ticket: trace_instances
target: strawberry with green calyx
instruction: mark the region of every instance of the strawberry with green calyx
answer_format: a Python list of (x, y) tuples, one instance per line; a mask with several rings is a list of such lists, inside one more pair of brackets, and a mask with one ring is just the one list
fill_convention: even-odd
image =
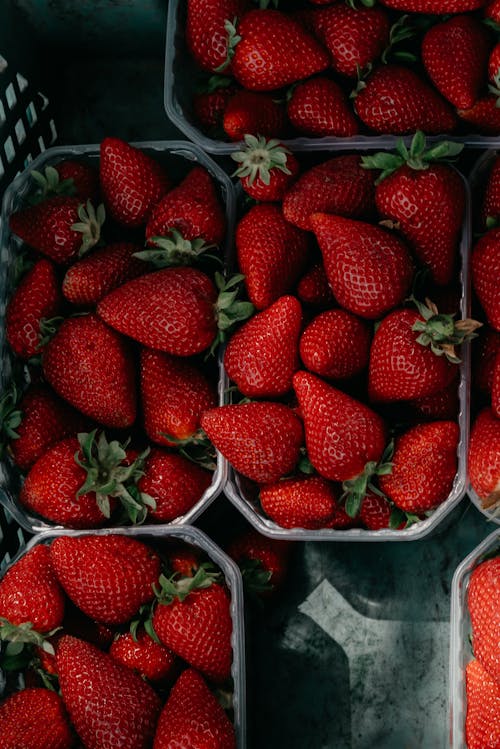
[(150, 263), (156, 268), (191, 265), (199, 263), (206, 259), (214, 260), (220, 264), (222, 261), (220, 257), (212, 254), (208, 254), (207, 250), (214, 248), (216, 244), (207, 244), (204, 239), (200, 237), (190, 240), (185, 239), (177, 229), (171, 229), (167, 237), (150, 237), (148, 241), (155, 248), (135, 252), (134, 257)]
[(359, 518), (365, 527), (372, 531), (390, 528), (394, 530), (400, 530), (419, 520), (418, 516), (411, 516), (393, 505), (385, 496), (369, 491), (362, 500), (359, 514)]
[(392, 460), (394, 449), (394, 444), (391, 440), (387, 446), (379, 461), (368, 461), (365, 465), (363, 471), (354, 478), (343, 481), (342, 485), (343, 493), (341, 499), (344, 500), (346, 513), (351, 517), (357, 517), (367, 494), (371, 492), (375, 495), (385, 497), (385, 496), (374, 482), (376, 478), (391, 474), (393, 466)]
[(16, 692), (7, 697), (0, 705), (0, 749), (71, 749), (74, 745), (74, 737), (65, 708), (60, 696), (54, 691), (48, 689), (32, 687)]
[(459, 320), (455, 322), (452, 315), (440, 314), (435, 304), (426, 297), (425, 304), (412, 298), (421, 316), (413, 325), (412, 330), (421, 334), (415, 339), (421, 346), (429, 346), (433, 354), (437, 356), (445, 356), (452, 364), (458, 364), (462, 361), (455, 352), (455, 347), (460, 345), (477, 337), (476, 330), (483, 326), (480, 322), (470, 319)]
[(56, 195), (65, 195), (72, 196), (76, 195), (76, 188), (72, 179), (67, 179), (61, 180), (58, 170), (52, 166), (46, 166), (43, 173), (36, 170), (31, 170), (30, 175), (36, 185), (36, 191), (28, 198), (31, 205), (38, 204), (48, 197)]
[(265, 537), (253, 529), (249, 529), (232, 540), (227, 550), (228, 555), (239, 565), (245, 589), (253, 593), (266, 596), (280, 589), (285, 582), (292, 545), (289, 541), (278, 540)]
[(37, 204), (50, 197), (57, 195), (77, 196), (84, 201), (89, 200), (94, 201), (97, 197), (99, 190), (99, 179), (96, 170), (89, 165), (72, 160), (64, 160), (53, 166), (47, 166), (43, 172), (33, 170), (30, 174), (36, 185), (35, 193), (31, 194), (28, 200), (31, 205)]
[(244, 138), (245, 148), (232, 154), (231, 158), (240, 164), (233, 175), (239, 177), (243, 188), (247, 194), (259, 201), (268, 201), (272, 202), (281, 201), (286, 191), (299, 173), (299, 165), (294, 155), (276, 139), (269, 139), (260, 135), (245, 134)]
[(151, 682), (162, 682), (172, 678), (177, 670), (177, 661), (173, 653), (150, 636), (146, 630), (142, 629), (137, 631), (119, 634), (110, 646), (109, 653), (114, 660), (134, 671)]
[(187, 8), (187, 14), (185, 30), (185, 37), (188, 50), (200, 68), (206, 71), (215, 73), (225, 71), (230, 72), (230, 55), (229, 51), (236, 40), (228, 32), (226, 21), (232, 21), (234, 25), (238, 19), (248, 10), (248, 0), (188, 0), (186, 4)]

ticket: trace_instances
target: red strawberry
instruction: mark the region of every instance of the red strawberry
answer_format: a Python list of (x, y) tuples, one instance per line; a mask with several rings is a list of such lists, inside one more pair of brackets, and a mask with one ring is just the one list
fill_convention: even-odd
[(499, 0), (492, 0), (486, 3), (486, 7), (484, 9), (484, 17), (490, 18), (500, 24), (500, 4)]
[(473, 105), (478, 98), (484, 81), (490, 46), (490, 37), (488, 31), (480, 21), (470, 16), (458, 15), (431, 27), (422, 38), (422, 60), (429, 76), (440, 93), (457, 108), (467, 109)]
[(222, 707), (208, 688), (201, 676), (191, 668), (182, 673), (171, 691), (166, 704), (161, 713), (156, 732), (153, 749), (169, 749), (175, 745), (189, 747), (205, 747), (209, 749), (236, 749), (236, 741), (233, 727)]
[(411, 409), (416, 415), (420, 419), (424, 418), (430, 420), (451, 420), (456, 419), (459, 411), (458, 376), (458, 372), (457, 375), (450, 383), (447, 387), (433, 394), (407, 402)]
[(418, 13), (442, 14), (449, 13), (460, 13), (479, 8), (487, 4), (488, 0), (381, 0), (382, 4), (390, 8), (407, 12)]
[(487, 178), (486, 188), (482, 202), (481, 211), (481, 222), (480, 229), (486, 228), (488, 216), (496, 219), (500, 218), (500, 158), (495, 157), (492, 162), (492, 166)]
[(337, 511), (337, 496), (334, 485), (317, 476), (300, 478), (290, 478), (261, 487), (260, 494), (260, 502), (264, 511), (275, 523), (285, 528), (295, 528), (318, 529), (328, 527), (335, 516)]
[(495, 363), (497, 355), (500, 351), (500, 332), (493, 330), (486, 326), (481, 333), (475, 345), (472, 350), (473, 368), (473, 383), (477, 388), (485, 393), (491, 393), (493, 385)]
[(354, 315), (342, 309), (326, 311), (315, 317), (302, 334), (300, 341), (300, 356), (307, 369), (327, 379), (340, 379), (349, 378), (362, 371), (368, 364), (371, 333), (370, 329), (365, 321), (361, 320)]
[(500, 507), (500, 420), (495, 417), (491, 409), (485, 408), (479, 414), (473, 426), (471, 433), (468, 458), (468, 464), (469, 476), (472, 487), (479, 497), (484, 508), (493, 511)]
[(26, 207), (12, 214), (9, 221), (11, 231), (18, 236), (31, 247), (37, 250), (57, 263), (63, 264), (73, 260), (80, 254), (90, 249), (99, 241), (101, 225), (104, 221), (104, 212), (100, 205), (96, 213), (89, 200), (85, 207), (78, 197), (56, 196), (47, 199), (37, 205)]
[(335, 300), (328, 284), (328, 281), (324, 267), (322, 263), (315, 263), (302, 277), (297, 286), (297, 297), (304, 303), (320, 307), (329, 307), (333, 306)]
[(223, 127), (225, 132), (231, 140), (236, 141), (242, 140), (247, 133), (269, 137), (281, 137), (285, 130), (285, 108), (283, 102), (278, 101), (272, 94), (260, 93), (244, 90), (236, 93), (229, 101), (223, 114)]
[(251, 529), (233, 538), (226, 552), (237, 563), (241, 570), (245, 588), (265, 596), (281, 588), (286, 578), (291, 550), (291, 542), (278, 540), (265, 537), (255, 530)]
[(171, 186), (170, 181), (163, 169), (153, 158), (118, 138), (107, 137), (100, 144), (100, 177), (102, 193), (107, 210), (113, 219), (128, 227), (140, 226), (146, 223), (152, 210)]
[(94, 535), (90, 534), (76, 537), (60, 536), (54, 540), (50, 550), (52, 563), (61, 584), (69, 597), (83, 612), (96, 621), (111, 625), (125, 623), (137, 613), (142, 605), (151, 601), (154, 596), (152, 585), (157, 583), (160, 572), (160, 560), (157, 554), (145, 544), (130, 537), (118, 535)]
[(51, 563), (49, 548), (43, 544), (39, 544), (30, 550), (9, 568), (0, 582), (0, 618), (7, 619), (12, 625), (19, 625), (30, 622), (36, 632), (44, 634), (58, 627), (62, 624), (64, 612), (64, 595)]
[(177, 664), (175, 656), (166, 647), (154, 641), (145, 630), (141, 630), (135, 638), (130, 632), (120, 634), (113, 642), (109, 650), (109, 654), (114, 660), (153, 682), (169, 680), (174, 674)]
[(471, 573), (467, 594), (467, 600), (472, 628), (472, 644), (474, 655), (497, 684), (500, 686), (500, 661), (498, 647), (500, 636), (500, 555), (480, 563)]
[(168, 567), (173, 574), (178, 572), (181, 577), (193, 577), (200, 566), (202, 562), (200, 550), (194, 547), (179, 544), (169, 548), (168, 555)]
[(186, 43), (189, 51), (199, 66), (204, 70), (215, 73), (227, 67), (229, 35), (225, 25), (226, 21), (233, 22), (244, 14), (248, 5), (247, 0), (187, 0), (187, 16), (185, 30)]
[(477, 241), (473, 249), (471, 262), (472, 272), (472, 282), (474, 290), (486, 314), (488, 321), (494, 329), (500, 331), (500, 286), (497, 281), (500, 276), (500, 228), (490, 230)]
[(388, 502), (386, 498), (372, 492), (368, 492), (363, 499), (359, 513), (359, 518), (367, 529), (374, 531), (384, 529), (391, 527), (391, 517), (393, 513), (393, 506)]
[(329, 55), (319, 43), (297, 22), (284, 13), (274, 10), (252, 10), (247, 13), (237, 26), (237, 33), (240, 38), (234, 49), (232, 60), (232, 71), (237, 81), (247, 89), (258, 91), (268, 91), (277, 89), (326, 69), (329, 65)]
[(457, 470), (457, 451), (459, 436), (459, 427), (454, 421), (436, 421), (426, 424), (421, 424), (411, 428), (396, 440), (394, 454), (391, 460), (393, 472), (379, 477), (380, 488), (396, 505), (406, 512), (414, 514), (424, 512), (433, 509), (447, 499), (451, 491)]
[(96, 201), (99, 191), (99, 179), (98, 172), (90, 165), (73, 160), (64, 160), (55, 165), (46, 167), (43, 173), (32, 170), (31, 175), (37, 186), (35, 193), (29, 199), (30, 204), (35, 204), (55, 195), (77, 196), (81, 201)]
[(0, 749), (71, 749), (74, 744), (74, 739), (62, 701), (58, 694), (47, 689), (35, 688), (28, 688), (11, 695), (0, 704)]
[(334, 295), (341, 306), (358, 315), (370, 319), (376, 319), (403, 301), (408, 293), (413, 275), (413, 264), (407, 247), (400, 239), (386, 229), (363, 222), (322, 213), (315, 213), (310, 216), (311, 224), (319, 243), (328, 279)]
[(490, 82), (494, 84), (496, 79), (500, 72), (500, 43), (497, 43), (493, 48), (490, 53), (488, 60), (488, 78)]
[(361, 166), (361, 159), (356, 155), (341, 155), (328, 160), (304, 172), (286, 194), (283, 201), (283, 213), (286, 220), (305, 230), (311, 230), (310, 215), (319, 212), (329, 213), (354, 218), (367, 218), (375, 209), (374, 190), (374, 179), (372, 174)]
[(355, 135), (359, 132), (358, 124), (347, 98), (340, 86), (333, 80), (323, 77), (316, 77), (300, 83), (294, 88), (288, 101), (287, 111), (290, 122), (299, 131), (308, 135), (324, 137), (330, 136), (347, 137)]
[(334, 511), (333, 516), (326, 526), (329, 528), (339, 530), (344, 530), (352, 527), (358, 524), (356, 519), (348, 515), (343, 504), (339, 501)]
[(88, 643), (66, 635), (60, 641), (57, 652), (57, 665), (62, 697), (76, 731), (87, 749), (146, 749), (151, 746), (157, 720), (161, 707), (160, 699), (151, 687), (129, 669), (114, 661), (110, 656)]
[(7, 307), (5, 319), (5, 330), (7, 340), (15, 354), (24, 359), (28, 359), (40, 353), (42, 343), (41, 320), (55, 317), (59, 312), (61, 304), (61, 296), (58, 279), (54, 265), (48, 260), (40, 258), (22, 279), (15, 291)]
[(230, 598), (224, 587), (220, 584), (201, 566), (194, 578), (180, 579), (173, 582), (162, 577), (162, 589), (152, 620), (154, 630), (162, 643), (196, 669), (215, 682), (225, 682), (231, 675), (232, 650), (231, 640), (232, 624), (230, 609)]
[(90, 255), (72, 265), (67, 271), (63, 281), (62, 290), (65, 298), (74, 304), (83, 306), (94, 305), (107, 293), (125, 282), (146, 272), (147, 268), (142, 260), (134, 257), (134, 253), (140, 252), (142, 248), (130, 243), (116, 243), (96, 250)]
[(468, 749), (485, 749), (485, 747), (500, 747), (500, 684), (492, 679), (477, 659), (472, 661), (466, 666), (466, 687), (467, 709), (465, 724), (465, 736)]
[(300, 275), (306, 263), (309, 242), (306, 234), (286, 221), (279, 206), (272, 204), (254, 205), (238, 224), (236, 234), (236, 244), (239, 268), (245, 276), (245, 284), (249, 299), (259, 311), (269, 306), (281, 296), (289, 292)]
[(231, 380), (235, 382), (242, 394), (248, 397), (277, 397), (285, 394), (292, 389), (292, 376), (299, 366), (298, 342), (302, 321), (301, 305), (295, 297), (285, 296), (280, 298), (264, 311), (257, 314), (249, 320), (233, 335), (226, 348), (224, 355), (224, 366)]
[(171, 522), (189, 511), (202, 497), (212, 482), (212, 473), (193, 463), (180, 455), (173, 454), (157, 448), (152, 448), (145, 461), (144, 468), (144, 475), (138, 482), (139, 491), (146, 494), (155, 500), (155, 509), (148, 509), (148, 520), (152, 522)]
[(386, 431), (384, 423), (380, 417), (367, 406), (324, 382), (319, 378), (306, 372), (298, 372), (294, 377), (294, 385), (304, 420), (307, 450), (310, 461), (319, 473), (327, 479), (344, 482), (355, 478), (364, 471), (367, 463), (377, 463), (382, 456), (386, 442)]
[(231, 79), (221, 79), (220, 85), (215, 88), (210, 88), (195, 95), (192, 102), (193, 111), (196, 121), (201, 127), (210, 132), (215, 131), (219, 132), (222, 128), (225, 111), (232, 97), (236, 94), (239, 89), (235, 86), (231, 84)]
[(474, 105), (468, 109), (461, 109), (457, 111), (458, 116), (467, 123), (474, 126), (479, 132), (494, 135), (498, 135), (500, 131), (500, 109), (497, 104), (499, 96), (497, 89), (499, 84), (495, 84), (495, 93), (488, 94), (478, 99)]
[(207, 411), (202, 415), (201, 424), (213, 444), (232, 464), (236, 470), (257, 483), (265, 483), (275, 481), (291, 472), (297, 463), (303, 438), (302, 423), (292, 410), (283, 404), (267, 402), (255, 402), (241, 405), (229, 405)]
[(239, 165), (233, 176), (238, 176), (245, 192), (257, 201), (266, 202), (273, 202), (282, 201), (284, 195), (299, 173), (299, 163), (293, 154), (275, 139), (267, 139), (262, 136), (256, 137), (247, 133), (244, 138), (245, 148), (230, 155)]
[(500, 350), (497, 354), (493, 371), (492, 376), (492, 410), (496, 417), (500, 419)]
[(42, 364), (44, 375), (56, 392), (80, 411), (106, 426), (121, 428), (128, 427), (136, 420), (135, 371), (128, 342), (106, 325), (94, 313), (82, 316), (67, 318), (44, 350)]
[[(376, 132), (390, 134), (405, 134), (421, 130), (430, 134), (439, 134), (452, 131), (456, 125), (455, 115), (449, 104), (431, 87), (411, 69), (396, 65), (384, 65), (374, 70), (365, 81), (355, 100), (355, 111), (366, 126)], [(411, 90), (411, 97), (407, 94)]]

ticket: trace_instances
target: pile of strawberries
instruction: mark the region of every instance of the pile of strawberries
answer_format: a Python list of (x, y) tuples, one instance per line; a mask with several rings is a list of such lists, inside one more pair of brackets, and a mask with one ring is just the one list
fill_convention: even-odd
[(500, 94), (500, 3), (496, 0), (381, 0), (377, 5), (371, 0), (311, 0), (300, 3), (281, 0), (188, 0), (184, 32), (187, 51), (204, 79), (201, 92), (195, 93), (185, 116), (213, 138), (238, 141), (247, 133), (283, 138), (301, 135), (312, 137), (347, 137), (359, 134), (410, 134), (419, 129), (431, 134), (472, 132), (500, 135), (500, 111), (497, 104)]

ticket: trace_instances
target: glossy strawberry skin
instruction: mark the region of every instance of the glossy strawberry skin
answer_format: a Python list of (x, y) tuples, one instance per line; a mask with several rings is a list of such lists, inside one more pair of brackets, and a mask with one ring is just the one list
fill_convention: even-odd
[(69, 598), (89, 617), (99, 622), (110, 625), (125, 623), (137, 613), (142, 604), (150, 602), (153, 598), (152, 584), (157, 583), (160, 572), (160, 560), (156, 553), (142, 542), (126, 536), (114, 535), (99, 536), (90, 534), (77, 537), (59, 537), (51, 544), (51, 560), (57, 575)]
[(486, 219), (489, 217), (496, 218), (500, 218), (500, 158), (497, 157), (493, 159), (491, 169), (487, 178), (486, 187), (481, 208), (481, 223), (480, 228), (483, 229), (486, 227)]
[(265, 184), (259, 176), (251, 183), (249, 176), (240, 178), (241, 186), (246, 193), (255, 200), (261, 202), (281, 202), (286, 192), (293, 183), (300, 172), (300, 166), (298, 160), (290, 151), (286, 156), (286, 167), (289, 173), (287, 174), (280, 170), (275, 168), (270, 169), (270, 177), (269, 184)]
[(496, 417), (500, 419), (500, 351), (496, 357), (495, 364), (493, 369), (492, 378), (492, 410)]
[(232, 625), (229, 596), (223, 587), (217, 583), (213, 583), (207, 588), (192, 591), (182, 602), (177, 598), (170, 604), (158, 603), (153, 616), (153, 628), (163, 644), (207, 677), (217, 683), (221, 683), (228, 679), (231, 673), (232, 653), (231, 639)]
[(225, 21), (233, 22), (244, 14), (247, 4), (247, 0), (188, 0), (185, 33), (186, 43), (189, 51), (199, 66), (206, 71), (216, 73), (220, 67), (226, 63), (228, 56), (228, 34), (225, 28)]
[(145, 631), (141, 630), (135, 640), (130, 632), (121, 633), (113, 642), (109, 650), (109, 654), (114, 660), (153, 682), (160, 682), (169, 679), (174, 675), (177, 664), (175, 656), (166, 648), (152, 639)]
[(468, 461), (470, 482), (477, 495), (482, 499), (488, 498), (491, 494), (500, 492), (500, 420), (496, 418), (490, 408), (486, 408), (481, 411), (472, 427), (470, 441)]
[(390, 8), (410, 12), (415, 12), (436, 14), (455, 13), (460, 13), (479, 8), (484, 6), (488, 0), (382, 0), (382, 4)]
[(493, 385), (495, 366), (497, 356), (500, 352), (500, 332), (485, 326), (479, 332), (479, 339), (473, 343), (472, 351), (473, 373), (473, 382), (474, 386), (484, 393), (491, 394)]
[(492, 229), (478, 240), (473, 249), (471, 261), (473, 287), (485, 312), (489, 322), (495, 330), (500, 331), (500, 288), (497, 280), (500, 276), (500, 229)]
[(258, 483), (266, 483), (275, 481), (292, 471), (297, 462), (303, 438), (303, 428), (299, 419), (291, 409), (282, 404), (263, 401), (237, 405), (229, 405), (207, 411), (202, 415), (201, 424), (212, 442), (240, 473)]
[(156, 723), (161, 707), (161, 701), (152, 688), (133, 672), (90, 644), (66, 635), (60, 641), (57, 652), (57, 665), (62, 697), (76, 731), (87, 749), (148, 749), (154, 736)]
[(363, 498), (359, 514), (359, 517), (365, 527), (373, 531), (389, 528), (389, 526), (392, 509), (391, 505), (385, 498), (370, 492)]
[(139, 277), (130, 281), (106, 295), (99, 303), (97, 310), (106, 323), (125, 335), (135, 339), (146, 346), (179, 356), (191, 356), (207, 349), (214, 340), (217, 330), (214, 305), (217, 299), (217, 292), (210, 278), (200, 271), (190, 268), (168, 268)]
[(59, 283), (54, 265), (48, 260), (40, 258), (22, 279), (7, 306), (5, 321), (5, 329), (7, 341), (16, 355), (23, 359), (28, 359), (39, 354), (41, 350), (40, 344), (42, 336), (40, 326), (42, 319), (49, 319), (55, 317), (59, 312), (62, 300)]
[(500, 685), (492, 679), (478, 660), (472, 660), (466, 666), (466, 688), (467, 710), (465, 724), (465, 737), (468, 749), (484, 749), (484, 747), (498, 747), (500, 743)]
[(378, 462), (382, 455), (386, 444), (386, 430), (383, 420), (367, 406), (328, 384), (316, 376), (306, 372), (298, 372), (294, 377), (294, 386), (304, 420), (307, 451), (311, 462), (318, 472), (326, 479), (342, 482), (356, 477), (362, 472), (367, 462), (373, 461)]
[(322, 308), (327, 307), (332, 307), (335, 301), (331, 291), (323, 264), (321, 262), (313, 265), (301, 278), (297, 286), (297, 295), (301, 302)]
[(456, 419), (459, 412), (459, 379), (458, 374), (450, 383), (447, 387), (431, 395), (426, 396), (407, 402), (411, 410), (419, 420), (423, 419), (430, 420), (451, 420)]
[(201, 127), (210, 132), (216, 129), (221, 129), (223, 124), (224, 113), (231, 99), (239, 89), (235, 86), (230, 85), (217, 88), (212, 91), (203, 92), (196, 95), (193, 99), (193, 112), (197, 122)]
[(49, 548), (41, 544), (34, 547), (9, 568), (0, 582), (0, 616), (6, 619), (11, 623), (17, 625), (27, 622), (31, 622), (35, 631), (45, 634), (58, 627), (62, 624), (64, 612), (64, 595), (51, 563)]
[(316, 77), (300, 83), (295, 87), (288, 102), (287, 109), (288, 118), (296, 130), (310, 136), (326, 137), (330, 136), (345, 137), (356, 135), (359, 131), (358, 123), (349, 104), (346, 96), (340, 86), (334, 81), (325, 77)]
[(222, 749), (236, 749), (236, 741), (233, 727), (222, 707), (208, 688), (201, 676), (194, 669), (187, 669), (180, 676), (173, 688), (159, 718), (153, 749), (168, 749), (176, 744), (188, 747), (202, 747)]
[(500, 555), (484, 561), (474, 568), (471, 574), (467, 594), (467, 601), (472, 627), (472, 641), (473, 651), (475, 656), (494, 680), (500, 687), (500, 658), (498, 650), (498, 645), (500, 634)]
[(457, 111), (458, 116), (470, 126), (472, 126), (480, 132), (486, 134), (497, 135), (500, 131), (500, 110), (497, 106), (497, 97), (492, 94), (481, 96), (470, 109), (461, 109)]
[(259, 498), (262, 507), (265, 512), (275, 523), (285, 528), (295, 528), (318, 529), (328, 527), (337, 512), (337, 496), (333, 484), (318, 476), (312, 476), (305, 478), (290, 478), (261, 487)]
[(134, 366), (129, 343), (94, 314), (67, 318), (44, 350), (42, 364), (44, 375), (56, 392), (84, 414), (109, 427), (124, 428), (132, 425), (136, 417), (136, 391)]
[(281, 137), (285, 131), (285, 107), (271, 94), (244, 90), (236, 93), (228, 102), (223, 114), (223, 129), (232, 141), (238, 141), (243, 140), (245, 134), (261, 135), (271, 137)]
[(71, 749), (74, 744), (74, 739), (62, 701), (58, 694), (47, 689), (37, 688), (28, 688), (10, 695), (0, 705), (0, 749)]
[(254, 529), (250, 529), (232, 540), (227, 550), (230, 557), (244, 570), (246, 562), (260, 562), (262, 569), (270, 573), (269, 583), (272, 587), (271, 593), (282, 587), (286, 578), (291, 550), (291, 542), (264, 537)]

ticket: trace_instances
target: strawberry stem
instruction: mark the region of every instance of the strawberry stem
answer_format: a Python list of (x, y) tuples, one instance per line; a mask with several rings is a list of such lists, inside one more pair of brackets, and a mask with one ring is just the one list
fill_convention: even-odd
[(438, 356), (445, 356), (452, 364), (458, 364), (462, 361), (455, 352), (455, 347), (478, 336), (476, 331), (483, 324), (470, 318), (455, 322), (452, 315), (439, 313), (436, 305), (426, 297), (425, 304), (412, 297), (412, 299), (423, 319), (417, 320), (411, 329), (420, 334), (416, 340), (421, 346), (429, 346), (434, 354)]
[(0, 400), (0, 433), (2, 433), (2, 440), (0, 443), (0, 458), (4, 455), (7, 441), (18, 439), (19, 435), (16, 431), (22, 420), (23, 413), (18, 407), (20, 396), (16, 383), (12, 382), (4, 395)]
[(159, 585), (153, 588), (159, 604), (166, 605), (170, 605), (175, 600), (183, 601), (194, 591), (201, 590), (210, 587), (213, 583), (221, 581), (221, 573), (217, 571), (212, 563), (202, 563), (193, 577), (181, 577), (176, 573), (168, 579), (163, 573), (159, 578)]
[(218, 256), (206, 254), (209, 249), (216, 247), (216, 244), (207, 244), (203, 238), (197, 238), (187, 241), (177, 229), (171, 229), (168, 236), (163, 237), (159, 236), (151, 237), (148, 241), (148, 245), (154, 245), (155, 248), (133, 253), (133, 256), (147, 262), (151, 262), (156, 268), (160, 268), (176, 266), (186, 266), (191, 265), (204, 258), (209, 258), (221, 263), (223, 262)]
[(237, 176), (241, 179), (248, 178), (249, 185), (253, 185), (256, 178), (268, 187), (270, 183), (272, 169), (276, 169), (287, 175), (292, 174), (287, 167), (287, 155), (292, 153), (276, 139), (268, 139), (263, 136), (256, 136), (247, 133), (244, 137), (245, 148), (232, 154), (231, 158), (240, 164), (231, 176)]
[(47, 166), (43, 173), (33, 169), (30, 175), (36, 184), (36, 190), (28, 199), (29, 205), (36, 205), (49, 197), (59, 195), (74, 196), (77, 191), (72, 177), (61, 181), (59, 174), (56, 168), (52, 166)]
[(232, 22), (228, 20), (225, 21), (224, 27), (228, 35), (227, 38), (227, 56), (225, 61), (215, 69), (215, 73), (221, 73), (228, 68), (234, 55), (236, 46), (241, 40), (241, 38), (237, 33), (236, 26), (239, 19), (234, 18)]
[(81, 221), (72, 225), (71, 229), (82, 234), (82, 244), (79, 250), (79, 257), (87, 252), (98, 243), (101, 237), (101, 228), (105, 220), (105, 209), (103, 204), (98, 205), (97, 212), (89, 199), (85, 204), (80, 204), (78, 208), (78, 216)]
[(393, 465), (391, 462), (394, 450), (394, 442), (390, 441), (383, 453), (379, 462), (373, 461), (369, 461), (365, 466), (362, 473), (352, 479), (344, 481), (342, 485), (343, 493), (340, 500), (345, 500), (345, 510), (348, 515), (353, 518), (359, 514), (362, 502), (368, 491), (372, 492), (387, 499), (377, 486), (373, 482), (373, 478), (377, 476), (391, 474)]

